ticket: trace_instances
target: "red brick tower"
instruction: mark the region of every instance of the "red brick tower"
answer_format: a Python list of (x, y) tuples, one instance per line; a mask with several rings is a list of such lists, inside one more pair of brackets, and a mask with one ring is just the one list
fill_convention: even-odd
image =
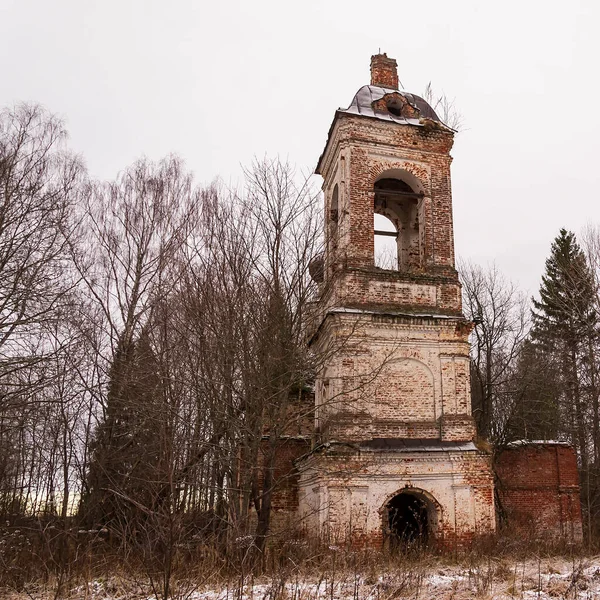
[(437, 542), (445, 545), (464, 542), (495, 529), (493, 486), (488, 456), (475, 447), (469, 388), (468, 323), (462, 315), (460, 286), (454, 262), (450, 166), (454, 132), (443, 124), (424, 98), (398, 90), (397, 62), (382, 54), (371, 57), (371, 84), (360, 88), (348, 109), (337, 110), (317, 170), (324, 180), (326, 250), (318, 274), (320, 289), (310, 343), (323, 362), (316, 382), (316, 425), (321, 444), (300, 465), (300, 515), (308, 531), (328, 539), (364, 544)]

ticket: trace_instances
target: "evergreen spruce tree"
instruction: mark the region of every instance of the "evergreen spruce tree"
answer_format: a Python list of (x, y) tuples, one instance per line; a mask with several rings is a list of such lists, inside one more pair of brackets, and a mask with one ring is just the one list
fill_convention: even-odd
[(594, 279), (585, 256), (572, 232), (561, 229), (551, 248), (551, 254), (547, 260), (540, 288), (540, 300), (534, 300), (532, 338), (546, 355), (554, 358), (550, 361), (559, 371), (559, 395), (562, 401), (562, 414), (565, 432), (577, 449), (583, 469), (587, 469), (589, 441), (588, 411), (590, 403), (585, 384), (585, 367), (588, 360), (590, 342), (596, 337), (598, 321), (595, 302), (596, 294)]
[(572, 337), (581, 339), (588, 335), (591, 328), (596, 327), (597, 319), (594, 300), (595, 294), (595, 286), (593, 277), (585, 256), (572, 232), (561, 229), (559, 234), (552, 244), (550, 257), (546, 260), (545, 271), (540, 288), (540, 301), (533, 299), (534, 336), (541, 342), (555, 344)]
[(552, 353), (545, 350), (542, 344), (535, 343), (530, 339), (526, 339), (521, 348), (513, 378), (514, 401), (506, 428), (506, 442), (517, 440), (553, 440), (561, 437), (561, 430), (559, 386), (559, 377), (560, 369), (557, 369), (556, 358)]
[(159, 500), (157, 496), (165, 480), (162, 465), (161, 433), (164, 416), (160, 414), (160, 382), (157, 363), (146, 334), (142, 333), (139, 339), (128, 344), (121, 343), (117, 349), (111, 369), (104, 420), (98, 425), (91, 449), (92, 454), (87, 475), (87, 491), (82, 498), (81, 513), (87, 524), (107, 526), (121, 533), (134, 530), (147, 512), (153, 509)]

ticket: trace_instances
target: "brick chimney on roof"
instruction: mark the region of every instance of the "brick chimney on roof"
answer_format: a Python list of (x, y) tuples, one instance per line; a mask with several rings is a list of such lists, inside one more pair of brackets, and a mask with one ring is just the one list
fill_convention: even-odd
[(397, 64), (396, 59), (388, 58), (385, 52), (384, 54), (379, 54), (371, 56), (371, 85), (398, 90), (398, 83)]

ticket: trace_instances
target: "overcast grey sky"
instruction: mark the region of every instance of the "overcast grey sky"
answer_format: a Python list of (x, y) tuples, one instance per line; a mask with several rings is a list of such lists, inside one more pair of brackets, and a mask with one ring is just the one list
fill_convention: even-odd
[(536, 291), (551, 241), (562, 226), (578, 231), (588, 222), (600, 223), (598, 208), (600, 131), (599, 111), (600, 4), (597, 0), (437, 1), (374, 3), (354, 0), (252, 1), (230, 0), (0, 0), (0, 104), (7, 105), (22, 100), (39, 102), (66, 120), (74, 149), (83, 154), (92, 176), (109, 179), (141, 155), (156, 159), (172, 151), (182, 156), (201, 184), (218, 177), (235, 182), (241, 166), (264, 154), (287, 156), (302, 169), (314, 168), (336, 108), (349, 105), (358, 87), (369, 82), (369, 57), (380, 49), (398, 60), (400, 78), (406, 90), (421, 93), (428, 82), (454, 99), (465, 118), (465, 130), (457, 137), (454, 148), (453, 180), (456, 247), (460, 256), (482, 263), (495, 260), (503, 272), (531, 292)]

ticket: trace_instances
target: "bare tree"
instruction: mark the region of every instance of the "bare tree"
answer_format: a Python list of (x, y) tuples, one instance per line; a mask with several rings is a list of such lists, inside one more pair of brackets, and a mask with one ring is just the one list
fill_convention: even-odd
[(262, 297), (261, 310), (255, 313), (257, 360), (254, 364), (252, 397), (260, 416), (258, 420), (261, 434), (268, 433), (268, 438), (262, 450), (260, 479), (263, 486), (252, 494), (258, 518), (254, 542), (259, 552), (263, 552), (270, 525), (275, 463), (285, 435), (289, 433), (290, 403), (312, 380), (314, 367), (307, 352), (305, 338), (307, 305), (314, 292), (314, 285), (309, 274), (309, 262), (321, 250), (320, 196), (312, 190), (306, 178), (298, 188), (293, 172), (287, 164), (267, 160), (256, 163), (246, 174), (247, 184), (246, 201), (257, 235), (255, 262), (257, 278), (256, 292)]
[(495, 265), (485, 270), (478, 266), (464, 262), (459, 264), (466, 316), (475, 324), (471, 340), (473, 413), (481, 434), (497, 442), (503, 441), (506, 425), (513, 409), (515, 400), (512, 378), (521, 346), (529, 330), (529, 307), (525, 296), (500, 274)]
[(464, 129), (464, 117), (456, 106), (455, 99), (451, 99), (443, 92), (438, 95), (434, 90), (430, 81), (423, 92), (423, 97), (431, 106), (444, 124), (457, 132), (459, 132)]
[[(0, 112), (0, 446), (5, 450), (0, 471), (0, 491), (6, 483), (13, 493), (3, 493), (4, 509), (22, 507), (53, 490), (40, 490), (40, 478), (47, 476), (37, 471), (46, 457), (28, 458), (18, 452), (41, 451), (44, 434), (43, 424), (48, 422), (53, 396), (50, 391), (60, 373), (51, 367), (69, 342), (69, 335), (63, 328), (57, 336), (61, 322), (71, 309), (76, 279), (70, 266), (68, 243), (73, 233), (73, 211), (84, 173), (80, 160), (65, 149), (66, 134), (63, 123), (36, 105), (19, 105)], [(54, 464), (51, 456), (48, 464)]]
[[(103, 345), (97, 349), (105, 361), (103, 410), (98, 416), (101, 424), (95, 435), (85, 506), (92, 520), (107, 523), (116, 519), (124, 526), (123, 518), (132, 512), (125, 509), (156, 500), (149, 489), (150, 500), (143, 495), (137, 501), (133, 492), (160, 462), (160, 449), (143, 448), (144, 442), (159, 441), (164, 420), (161, 410), (160, 382), (147, 329), (150, 325), (153, 303), (158, 293), (169, 293), (167, 288), (175, 285), (184, 264), (184, 248), (195, 227), (196, 202), (189, 174), (185, 173), (179, 160), (170, 158), (155, 165), (142, 160), (123, 173), (115, 183), (88, 185), (81, 222), (87, 234), (86, 252), (81, 255), (73, 254), (79, 272), (98, 309), (104, 334)], [(102, 507), (112, 506), (107, 513)]]

